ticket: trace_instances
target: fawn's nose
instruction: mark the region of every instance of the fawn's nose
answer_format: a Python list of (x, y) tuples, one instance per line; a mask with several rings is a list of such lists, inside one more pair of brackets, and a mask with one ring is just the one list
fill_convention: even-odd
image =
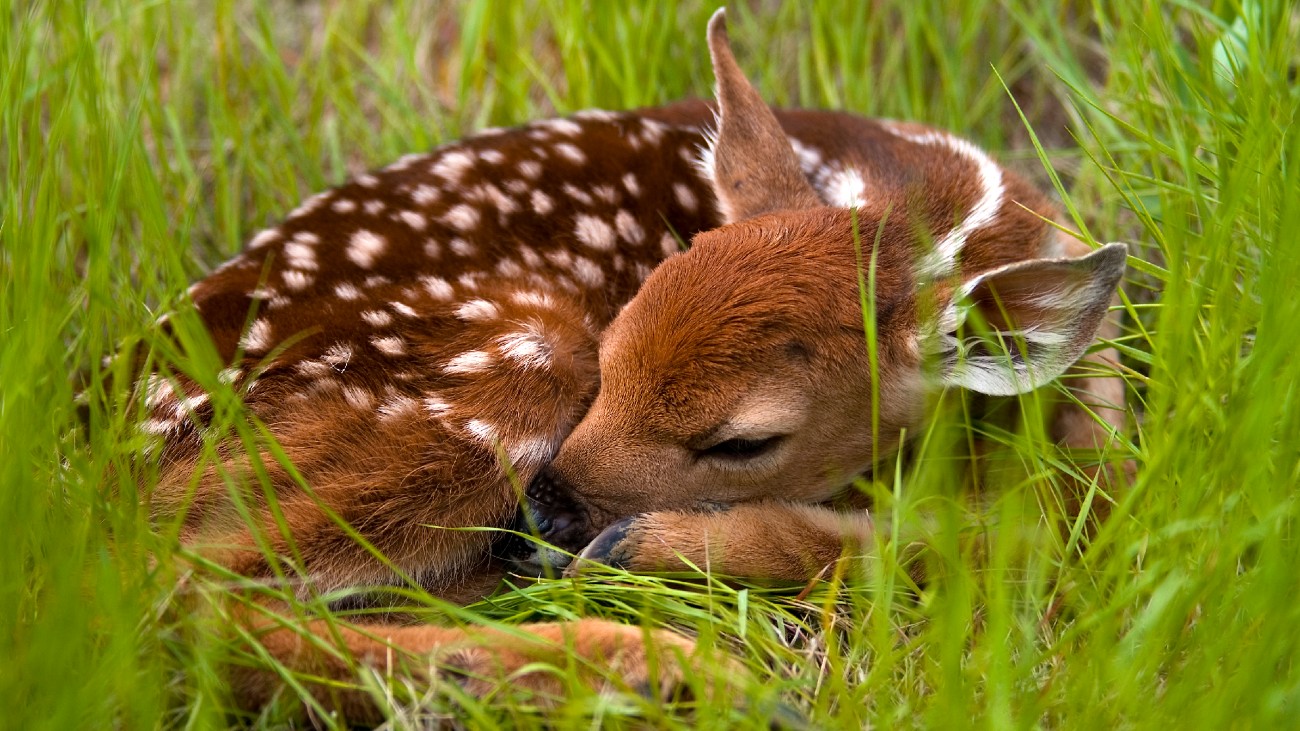
[(594, 536), (587, 513), (574, 498), (571, 486), (548, 466), (539, 473), (525, 491), (530, 514), (540, 536), (548, 542), (560, 548), (573, 552), (580, 550)]

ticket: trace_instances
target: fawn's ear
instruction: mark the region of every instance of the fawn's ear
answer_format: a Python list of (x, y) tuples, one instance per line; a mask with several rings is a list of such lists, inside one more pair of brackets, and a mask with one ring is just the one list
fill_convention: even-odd
[[(941, 311), (929, 350), (939, 359), (943, 384), (959, 386), (981, 393), (1004, 396), (1027, 392), (1055, 379), (1081, 357), (1094, 338), (1126, 267), (1127, 246), (1114, 242), (1078, 259), (1039, 259), (1011, 264), (986, 272), (963, 284)], [(979, 314), (962, 335), (957, 334), (972, 312)]]
[(701, 166), (711, 181), (725, 222), (730, 223), (772, 211), (818, 207), (823, 205), (803, 174), (792, 146), (771, 110), (763, 101), (739, 68), (730, 49), (725, 20), (725, 10), (719, 9), (709, 21), (707, 37), (717, 84), (718, 119), (709, 148), (702, 155)]

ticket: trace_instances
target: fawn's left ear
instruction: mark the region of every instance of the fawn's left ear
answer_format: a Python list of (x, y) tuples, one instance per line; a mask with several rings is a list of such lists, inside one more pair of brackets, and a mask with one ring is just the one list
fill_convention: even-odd
[(727, 34), (724, 10), (719, 9), (709, 21), (707, 37), (717, 83), (718, 120), (711, 146), (704, 151), (701, 167), (712, 182), (717, 202), (727, 224), (773, 211), (819, 207), (823, 205), (803, 174), (791, 144), (773, 113), (746, 78), (732, 55)]
[[(1059, 376), (1083, 355), (1095, 336), (1126, 267), (1127, 246), (1113, 242), (1079, 259), (1033, 260), (1011, 264), (981, 274), (962, 285), (941, 311), (929, 351), (939, 359), (942, 383), (962, 387), (981, 393), (1004, 396), (1028, 392)], [(978, 313), (978, 322), (970, 323), (962, 337), (957, 334), (972, 312)]]

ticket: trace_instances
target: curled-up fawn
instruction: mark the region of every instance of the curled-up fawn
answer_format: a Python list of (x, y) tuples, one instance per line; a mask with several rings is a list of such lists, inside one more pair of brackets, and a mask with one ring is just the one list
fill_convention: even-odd
[[(149, 430), (162, 437), (162, 477), (151, 503), (158, 516), (184, 511), (182, 540), (243, 577), (271, 580), (285, 565), (317, 590), (398, 584), (402, 574), (449, 601), (466, 602), (488, 595), (508, 570), (566, 569), (570, 553), (505, 546), (492, 532), (432, 528), (533, 526), (551, 543), (585, 559), (644, 569), (672, 567), (683, 557), (732, 575), (795, 579), (812, 576), (873, 530), (866, 513), (826, 507), (854, 478), (899, 446), (899, 433), (920, 423), (927, 392), (951, 386), (1002, 396), (1038, 388), (1073, 365), (1095, 339), (1126, 265), (1123, 244), (1092, 249), (1049, 224), (1058, 213), (1045, 197), (968, 142), (923, 126), (822, 111), (782, 111), (768, 108), (737, 68), (720, 11), (708, 25), (718, 98), (621, 113), (589, 112), (481, 134), (399, 162), (312, 198), (191, 289), (192, 299), (229, 369), (223, 374), (293, 462), (297, 476), (273, 458), (232, 444), (218, 451), (219, 465), (203, 461), (201, 433), (214, 408), (206, 394), (186, 378), (148, 379)], [(385, 664), (397, 649), (419, 667), (451, 666), (468, 676), (501, 677), (560, 647), (622, 674), (634, 686), (666, 691), (689, 659), (691, 642), (676, 635), (592, 620), (520, 627), (521, 634), (383, 623), (339, 632), (307, 627), (363, 664)], [(1069, 446), (1104, 447), (1123, 414), (1123, 391), (1113, 379), (1072, 379), (1080, 404), (1067, 404), (1054, 421), (1055, 437)], [(288, 629), (249, 617), (265, 650), (291, 669), (346, 680), (350, 666)], [(257, 488), (247, 492), (249, 520), (225, 487), (230, 475), (250, 474), (254, 458), (268, 471), (277, 514)], [(266, 673), (245, 669), (233, 679), (242, 702), (256, 707), (275, 689)], [(367, 695), (319, 688), (321, 700), (361, 719), (376, 713)], [(864, 260), (871, 262), (876, 355), (869, 357), (860, 286)], [(976, 310), (988, 327), (982, 338), (968, 337), (962, 323)], [(647, 643), (677, 648), (666, 662), (647, 663)], [(525, 672), (514, 683), (548, 689), (548, 675)], [(343, 521), (392, 563), (387, 566), (339, 526)], [(1103, 365), (1115, 356), (1103, 349), (1086, 357)]]

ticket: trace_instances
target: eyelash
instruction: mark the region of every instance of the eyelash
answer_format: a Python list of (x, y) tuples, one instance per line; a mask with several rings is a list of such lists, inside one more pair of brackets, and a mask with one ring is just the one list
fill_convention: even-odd
[(767, 452), (779, 442), (782, 437), (778, 435), (759, 439), (747, 439), (737, 438), (725, 440), (707, 448), (698, 451), (697, 456), (702, 457), (710, 457), (728, 460), (739, 461), (755, 458)]

